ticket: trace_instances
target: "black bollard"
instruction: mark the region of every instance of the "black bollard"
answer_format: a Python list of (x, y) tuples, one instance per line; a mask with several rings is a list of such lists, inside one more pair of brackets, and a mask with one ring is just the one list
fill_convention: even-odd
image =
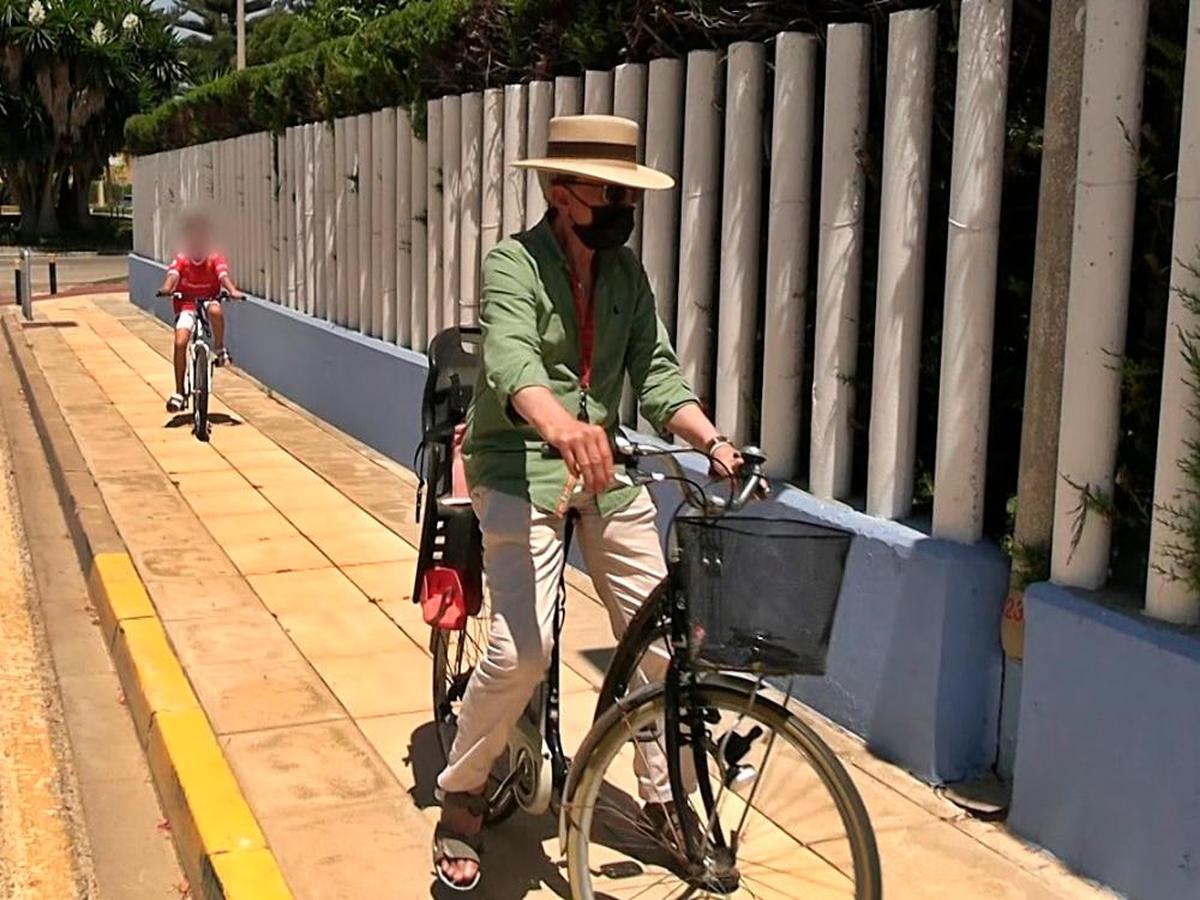
[(58, 291), (57, 272), (57, 262), (56, 255), (52, 254), (49, 257), (48, 267), (49, 271), (49, 289), (51, 296), (56, 295)]
[(17, 305), (23, 305), (21, 270), (20, 261), (14, 262), (14, 300)]

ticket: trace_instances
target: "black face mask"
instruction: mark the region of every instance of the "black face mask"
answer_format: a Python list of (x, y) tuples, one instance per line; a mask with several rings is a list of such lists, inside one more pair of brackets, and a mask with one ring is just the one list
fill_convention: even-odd
[(574, 224), (573, 229), (584, 245), (594, 250), (604, 250), (616, 248), (626, 243), (632, 234), (635, 224), (634, 207), (626, 204), (606, 204), (599, 206), (591, 206), (592, 220), (588, 225)]

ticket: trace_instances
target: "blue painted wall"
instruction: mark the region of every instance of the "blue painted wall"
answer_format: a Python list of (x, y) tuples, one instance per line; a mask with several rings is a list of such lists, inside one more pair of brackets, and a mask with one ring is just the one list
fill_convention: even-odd
[(1052, 850), (1074, 868), (1141, 900), (1186, 900), (1200, 897), (1200, 632), (1177, 629), (1103, 605), (1097, 596), (1039, 583), (1025, 593), (1026, 632), (1018, 743), (1014, 767), (1014, 792), (1008, 824), (1012, 829)]
[[(908, 526), (864, 516), (840, 504), (824, 503), (801, 491), (785, 487), (772, 502), (755, 507), (758, 514), (806, 517), (855, 532), (835, 626), (826, 677), (799, 679), (798, 692), (806, 702), (865, 738), (875, 752), (931, 782), (956, 781), (985, 771), (995, 759), (1001, 659), (997, 629), (1007, 582), (1007, 564), (997, 549), (989, 545), (968, 546), (932, 539)], [(406, 465), (419, 441), (419, 405), (425, 370), (424, 357), (259, 300), (229, 306), (229, 344), (238, 366), (294, 402)], [(135, 302), (165, 318), (168, 304), (151, 302), (164, 268), (159, 264), (135, 256), (130, 259), (130, 291)], [(669, 501), (660, 504), (666, 516), (676, 505)]]

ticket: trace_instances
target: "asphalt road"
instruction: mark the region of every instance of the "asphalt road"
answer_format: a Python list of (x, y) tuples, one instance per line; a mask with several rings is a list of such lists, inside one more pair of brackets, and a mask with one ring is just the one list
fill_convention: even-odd
[[(126, 280), (128, 269), (127, 257), (123, 254), (103, 255), (92, 253), (59, 254), (57, 258), (58, 286), (60, 292), (83, 285), (121, 284)], [(14, 298), (14, 286), (13, 271), (19, 256), (18, 248), (2, 247), (0, 251), (0, 303), (12, 302)], [(47, 256), (38, 253), (33, 264), (33, 278), (35, 295), (49, 292), (49, 273)]]

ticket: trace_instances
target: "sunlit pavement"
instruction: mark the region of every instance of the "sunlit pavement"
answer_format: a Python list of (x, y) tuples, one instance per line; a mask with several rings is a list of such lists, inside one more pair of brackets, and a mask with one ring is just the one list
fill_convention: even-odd
[[(24, 331), (264, 832), (297, 896), (367, 898), (429, 896), (433, 780), (442, 761), (430, 720), (428, 632), (410, 598), (418, 535), (412, 508), (415, 480), (409, 471), (274, 398), (234, 370), (217, 373), (212, 444), (194, 441), (186, 415), (173, 419), (162, 407), (172, 388), (168, 330), (116, 294), (39, 302), (42, 325)], [(1047, 855), (1030, 849), (997, 826), (970, 819), (927, 787), (870, 755), (860, 742), (815, 717), (810, 718), (851, 770), (878, 833), (887, 897), (1020, 898), (1101, 896)], [(488, 837), (485, 886), (475, 896), (502, 898), (567, 896), (553, 822), (518, 816)], [(613, 645), (607, 618), (583, 577), (573, 574), (564, 644), (565, 734), (568, 754), (587, 730), (606, 652)]]

